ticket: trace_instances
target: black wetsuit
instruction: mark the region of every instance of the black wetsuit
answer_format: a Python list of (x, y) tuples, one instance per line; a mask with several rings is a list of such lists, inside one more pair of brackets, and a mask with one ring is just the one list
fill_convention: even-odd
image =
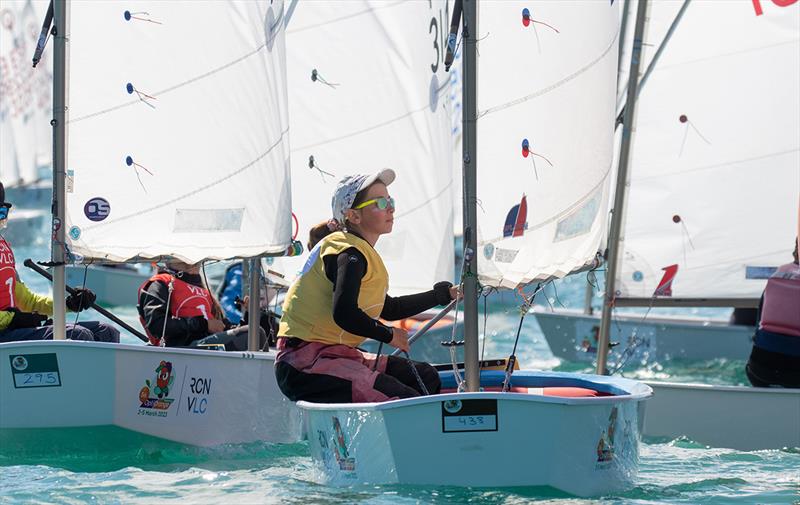
[[(347, 332), (386, 343), (392, 340), (392, 328), (372, 318), (360, 309), (357, 304), (362, 279), (367, 271), (367, 261), (363, 254), (354, 247), (335, 255), (326, 256), (322, 258), (326, 276), (334, 285), (332, 315), (336, 324)], [(309, 374), (298, 371), (286, 363), (279, 361), (276, 365), (276, 375), (279, 385), (286, 396), (293, 400), (302, 400), (326, 403), (346, 403), (352, 401), (351, 382), (344, 379), (322, 374)], [(377, 376), (373, 388), (389, 397), (407, 398), (421, 395), (423, 392), (411, 367), (413, 363), (429, 394), (436, 394), (442, 389), (438, 373), (430, 364), (414, 361), (410, 362), (406, 358), (387, 356), (386, 372)], [(386, 320), (400, 320), (417, 314), (438, 305), (445, 305), (451, 301), (449, 289), (453, 284), (439, 281), (432, 290), (416, 294), (398, 297), (386, 296), (380, 317)], [(286, 344), (288, 348), (303, 345), (303, 341), (296, 338), (288, 338)]]

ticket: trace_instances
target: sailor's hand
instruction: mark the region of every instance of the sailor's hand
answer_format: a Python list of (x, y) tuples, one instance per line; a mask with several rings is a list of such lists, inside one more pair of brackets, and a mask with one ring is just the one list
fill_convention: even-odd
[(408, 352), (410, 348), (408, 341), (408, 332), (402, 328), (392, 327), (392, 339), (389, 344), (394, 347), (403, 351)]
[(459, 291), (460, 286), (454, 286), (450, 281), (442, 281), (435, 283), (433, 289), (437, 304), (441, 306), (448, 305), (451, 301), (456, 299), (460, 296)]
[(78, 312), (90, 308), (96, 300), (96, 296), (90, 289), (82, 288), (76, 288), (73, 293), (67, 296), (65, 303), (68, 309), (73, 312)]
[(209, 319), (208, 322), (208, 330), (209, 334), (212, 334), (224, 331), (225, 329), (225, 324), (222, 320), (216, 319)]
[(9, 330), (27, 328), (34, 328), (43, 326), (48, 317), (49, 316), (36, 313), (23, 312), (19, 311), (14, 311), (14, 315), (7, 328)]
[(461, 286), (460, 284), (455, 286), (451, 286), (449, 289), (451, 300), (454, 300), (463, 298), (463, 295), (461, 291)]

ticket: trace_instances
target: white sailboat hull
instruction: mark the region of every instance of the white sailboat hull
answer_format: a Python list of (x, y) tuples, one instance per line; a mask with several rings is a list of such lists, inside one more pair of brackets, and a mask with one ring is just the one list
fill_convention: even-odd
[[(350, 404), (315, 404), (299, 401), (313, 458), (324, 483), (341, 486), (365, 484), (444, 485), (478, 487), (549, 486), (579, 496), (597, 495), (630, 488), (634, 485), (638, 466), (639, 427), (644, 413), (644, 401), (651, 392), (646, 386), (624, 379), (603, 377), (598, 379), (604, 384), (624, 385), (632, 394), (590, 398), (551, 397), (534, 394), (489, 392), (444, 394), (378, 403)], [(515, 383), (596, 383), (586, 375), (520, 371), (514, 374)], [(494, 377), (494, 382), (502, 381), (502, 372), (484, 372), (481, 378)], [(461, 402), (457, 407), (449, 402)]]
[(6, 229), (2, 230), (2, 234), (7, 241), (16, 246), (28, 246), (47, 240), (47, 223), (50, 218), (50, 214), (44, 210), (38, 209), (14, 209), (11, 219), (8, 220), (8, 224)]
[[(114, 426), (159, 438), (196, 446), (208, 446), (259, 441), (274, 442), (295, 442), (301, 438), (299, 412), (293, 404), (284, 398), (277, 386), (273, 368), (275, 353), (226, 352), (70, 341), (37, 341), (0, 344), (0, 430), (4, 439), (13, 438), (14, 430), (47, 429), (69, 427)], [(163, 363), (170, 363), (170, 370), (162, 369), (162, 380), (166, 375), (166, 390), (158, 388), (158, 367)]]
[[(722, 322), (699, 318), (675, 317), (649, 317), (643, 321), (641, 316), (634, 315), (616, 314), (610, 328), (610, 341), (620, 343), (609, 351), (609, 363), (618, 363), (623, 353), (631, 353), (630, 362), (651, 362), (671, 359), (704, 360), (720, 358), (746, 360), (752, 348), (753, 327), (730, 325)], [(596, 360), (597, 337), (600, 325), (600, 317), (581, 313), (577, 311), (559, 311), (555, 312), (534, 312), (535, 316), (554, 356), (564, 360), (576, 362), (592, 362)]]
[(787, 448), (800, 448), (800, 389), (762, 388), (735, 386), (715, 386), (704, 384), (693, 384), (646, 382), (654, 391), (653, 397), (648, 403), (648, 414), (644, 424), (643, 434), (647, 436), (676, 438), (684, 435), (692, 440), (709, 446), (731, 448), (744, 451)]
[(66, 266), (66, 283), (73, 287), (80, 287), (84, 286), (92, 290), (97, 296), (97, 300), (101, 305), (122, 306), (135, 306), (138, 302), (139, 289), (144, 282), (151, 277), (152, 273), (124, 268), (113, 268), (102, 266), (87, 266)]

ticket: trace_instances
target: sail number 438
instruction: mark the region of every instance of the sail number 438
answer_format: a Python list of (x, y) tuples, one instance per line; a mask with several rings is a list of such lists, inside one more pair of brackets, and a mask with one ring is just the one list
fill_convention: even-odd
[(497, 427), (496, 415), (466, 415), (464, 416), (448, 416), (444, 418), (444, 432), (465, 431), (495, 431)]

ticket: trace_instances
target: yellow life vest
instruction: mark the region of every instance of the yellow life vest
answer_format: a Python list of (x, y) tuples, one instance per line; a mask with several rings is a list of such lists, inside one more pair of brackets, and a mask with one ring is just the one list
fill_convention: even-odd
[(388, 273), (379, 255), (368, 242), (350, 233), (335, 232), (325, 237), (312, 249), (300, 275), (289, 289), (283, 305), (283, 312), (278, 331), (278, 337), (294, 337), (309, 341), (333, 344), (343, 344), (353, 347), (360, 345), (366, 338), (348, 332), (337, 325), (333, 319), (333, 285), (325, 274), (323, 258), (330, 255), (336, 255), (354, 246), (367, 259), (367, 270), (361, 281), (357, 307), (376, 320), (382, 311), (388, 288)]

